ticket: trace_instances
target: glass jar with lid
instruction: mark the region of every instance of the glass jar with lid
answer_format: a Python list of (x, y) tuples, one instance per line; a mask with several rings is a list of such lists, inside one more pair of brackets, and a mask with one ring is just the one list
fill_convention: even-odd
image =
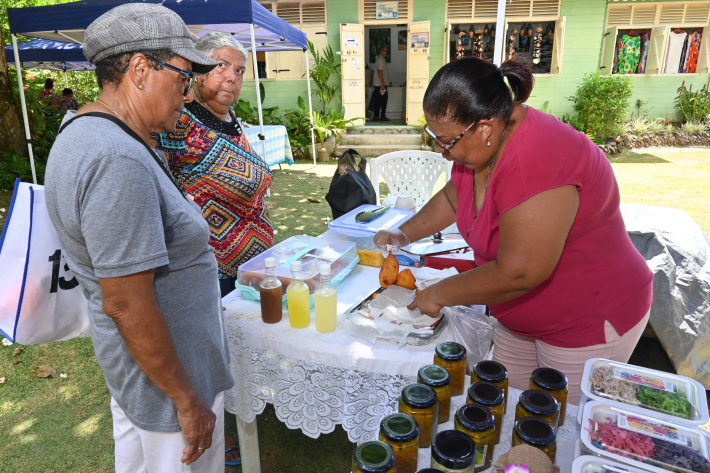
[(428, 448), (431, 444), (433, 437), (437, 433), (438, 419), (438, 403), (436, 393), (430, 386), (423, 384), (411, 384), (403, 388), (399, 402), (399, 412), (412, 416), (416, 421), (419, 427), (419, 448)]
[(557, 429), (560, 414), (559, 403), (549, 392), (533, 389), (521, 393), (518, 403), (516, 407), (515, 416), (516, 421), (521, 418), (531, 416), (541, 418), (549, 423), (553, 428)]
[(416, 473), (443, 473), (442, 470), (441, 470), (434, 468), (425, 468), (417, 471)]
[(515, 421), (513, 430), (511, 447), (513, 447), (522, 443), (528, 444), (541, 450), (548, 455), (552, 462), (555, 462), (556, 450), (556, 431), (549, 423), (542, 419), (537, 417), (524, 417)]
[(475, 451), (474, 472), (479, 472), (487, 469), (491, 466), (494, 447), (495, 435), (495, 427), (494, 416), (488, 408), (480, 404), (465, 404), (456, 411), (454, 419), (455, 429), (468, 435), (474, 443), (475, 447)]
[(473, 442), (469, 436), (457, 430), (447, 430), (437, 433), (432, 443), (431, 454), (431, 467), (440, 470), (444, 473), (473, 473), (474, 469), (475, 453), (475, 447)]
[(466, 366), (466, 351), (463, 346), (455, 342), (443, 342), (436, 346), (433, 364), (441, 366), (447, 369), (451, 376), (451, 386), (452, 396), (460, 395), (464, 393), (464, 386)]
[(566, 376), (561, 372), (552, 368), (538, 368), (532, 372), (530, 380), (530, 388), (549, 392), (558, 402), (560, 406), (560, 413), (558, 426), (562, 426), (565, 420), (568, 391), (568, 381)]
[(479, 381), (470, 385), (468, 390), (467, 403), (472, 403), (481, 404), (489, 408), (494, 416), (495, 428), (495, 444), (500, 443), (500, 435), (504, 413), (503, 407), (504, 395), (502, 390), (498, 385), (484, 381)]
[(508, 384), (507, 369), (502, 364), (492, 360), (482, 360), (474, 366), (471, 375), (471, 384), (472, 384), (478, 381), (485, 381), (497, 384), (501, 387), (504, 393), (504, 412), (507, 406), (508, 392)]
[(395, 459), (395, 468), (398, 473), (415, 473), (417, 468), (418, 454), (418, 436), (419, 430), (418, 425), (415, 419), (409, 415), (401, 413), (387, 415), (380, 424), (379, 440), (390, 445), (394, 453)]
[(394, 458), (394, 454), (391, 447), (387, 444), (380, 441), (374, 440), (366, 442), (357, 446), (353, 454), (352, 465), (352, 473), (395, 473)]
[(450, 417), (451, 391), (451, 377), (447, 369), (437, 365), (426, 365), (418, 370), (417, 382), (421, 384), (425, 384), (433, 388), (436, 393), (439, 404), (438, 423), (440, 424), (448, 421)]

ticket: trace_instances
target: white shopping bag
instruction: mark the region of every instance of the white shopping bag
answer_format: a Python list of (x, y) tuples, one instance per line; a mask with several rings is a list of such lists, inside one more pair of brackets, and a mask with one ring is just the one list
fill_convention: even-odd
[(47, 212), (43, 186), (22, 183), (17, 179), (13, 197), (0, 241), (0, 333), (11, 341), (23, 344), (35, 344), (90, 336), (87, 301), (73, 274), (67, 266), (60, 243)]

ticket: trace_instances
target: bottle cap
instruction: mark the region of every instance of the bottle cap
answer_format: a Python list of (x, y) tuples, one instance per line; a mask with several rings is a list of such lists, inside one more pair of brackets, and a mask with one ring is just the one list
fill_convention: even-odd
[(437, 396), (435, 391), (430, 386), (423, 384), (411, 384), (402, 389), (401, 398), (404, 403), (410, 407), (423, 408), (427, 408), (433, 406), (437, 403)]
[(432, 443), (431, 452), (432, 459), (445, 468), (459, 470), (466, 470), (473, 466), (475, 459), (475, 445), (471, 438), (467, 435), (460, 431), (454, 430), (444, 430), (436, 434)]
[(412, 440), (418, 436), (418, 424), (416, 420), (408, 414), (400, 413), (395, 413), (387, 416), (380, 422), (380, 432), (387, 439), (397, 442), (402, 442)]
[(460, 424), (468, 430), (477, 432), (484, 431), (494, 426), (494, 417), (489, 408), (480, 404), (470, 403), (462, 406), (455, 412), (455, 418), (458, 422)]
[(418, 370), (418, 383), (426, 384), (433, 387), (445, 386), (449, 384), (451, 380), (450, 373), (443, 367), (436, 365), (426, 365)]
[(534, 384), (546, 390), (553, 391), (558, 391), (567, 388), (568, 380), (566, 376), (561, 372), (552, 368), (538, 368), (532, 372), (531, 379)]
[(274, 268), (276, 264), (276, 259), (273, 257), (266, 257), (264, 261), (265, 268)]
[(290, 270), (293, 272), (301, 272), (302, 270), (302, 265), (300, 261), (292, 261), (290, 266)]
[(496, 384), (484, 381), (480, 381), (469, 385), (468, 396), (474, 403), (478, 403), (487, 406), (496, 406), (500, 404), (504, 401), (504, 394), (502, 389)]
[(524, 417), (514, 422), (514, 430), (522, 441), (539, 448), (548, 446), (555, 442), (556, 438), (556, 434), (555, 430), (549, 423), (542, 419), (535, 417)]
[(455, 342), (443, 342), (438, 345), (435, 349), (436, 355), (440, 358), (447, 361), (456, 361), (460, 360), (465, 359), (466, 355), (466, 351), (463, 346)]
[(377, 440), (369, 441), (357, 446), (353, 454), (353, 465), (364, 472), (379, 471), (390, 471), (394, 466), (394, 453), (390, 445)]
[(503, 365), (495, 361), (489, 360), (484, 360), (474, 365), (474, 371), (478, 378), (482, 380), (496, 383), (505, 380), (507, 376), (507, 370)]
[(331, 274), (331, 265), (327, 263), (321, 263), (319, 268), (321, 276), (330, 276)]

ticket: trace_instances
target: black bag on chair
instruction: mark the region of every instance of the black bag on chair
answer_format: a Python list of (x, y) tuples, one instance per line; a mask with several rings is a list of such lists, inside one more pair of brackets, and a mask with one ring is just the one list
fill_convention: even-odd
[[(338, 160), (338, 167), (331, 182), (328, 192), (325, 197), (331, 208), (334, 219), (339, 217), (363, 204), (376, 204), (376, 196), (374, 188), (366, 172), (367, 161), (354, 149), (347, 149)], [(359, 156), (359, 163), (355, 160)]]

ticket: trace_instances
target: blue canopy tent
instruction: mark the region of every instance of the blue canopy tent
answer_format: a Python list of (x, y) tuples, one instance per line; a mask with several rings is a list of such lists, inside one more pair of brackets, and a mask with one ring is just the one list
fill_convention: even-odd
[[(307, 77), (309, 78), (306, 35), (267, 10), (255, 0), (83, 0), (70, 3), (33, 7), (7, 9), (14, 57), (20, 59), (19, 65), (24, 62), (24, 55), (18, 47), (16, 36), (22, 35), (49, 40), (82, 44), (84, 31), (92, 21), (115, 6), (133, 2), (146, 2), (160, 4), (176, 12), (185, 22), (197, 38), (211, 31), (229, 32), (251, 51), (303, 51), (306, 56)], [(18, 66), (18, 74), (26, 133), (34, 177), (34, 165), (20, 70)], [(253, 63), (262, 142), (263, 146), (263, 124), (257, 62), (254, 57)], [(309, 106), (311, 106), (310, 80), (307, 80)], [(315, 150), (315, 140), (311, 130), (312, 145)]]

